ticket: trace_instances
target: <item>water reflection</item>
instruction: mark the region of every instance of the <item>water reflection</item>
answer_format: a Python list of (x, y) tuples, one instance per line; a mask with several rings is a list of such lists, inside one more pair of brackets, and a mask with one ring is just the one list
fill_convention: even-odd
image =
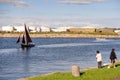
[(26, 77), (30, 76), (30, 65), (29, 67), (30, 58), (29, 60), (30, 50), (32, 48), (27, 47), (23, 47), (25, 48), (22, 48), (23, 52), (23, 59), (22, 57), (23, 61), (22, 59), (23, 68), (23, 72), (24, 76), (22, 77)]
[(28, 53), (29, 52), (31, 48), (29, 47), (21, 47), (24, 52)]

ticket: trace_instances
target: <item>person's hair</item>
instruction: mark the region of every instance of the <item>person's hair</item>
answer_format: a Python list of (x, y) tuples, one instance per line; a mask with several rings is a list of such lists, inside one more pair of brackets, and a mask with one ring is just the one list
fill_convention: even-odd
[(98, 49), (96, 52), (99, 53)]
[(116, 49), (112, 48), (112, 52), (113, 51)]

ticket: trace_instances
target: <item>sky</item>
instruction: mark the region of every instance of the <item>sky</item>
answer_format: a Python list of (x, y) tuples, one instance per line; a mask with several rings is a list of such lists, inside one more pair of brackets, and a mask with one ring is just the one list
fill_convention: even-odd
[(119, 28), (120, 26), (120, 0), (0, 0), (0, 28), (1, 26), (14, 25), (24, 25), (24, 23), (28, 24), (29, 25), (41, 26), (58, 27), (66, 26), (77, 27), (84, 27), (88, 26), (99, 27), (106, 27)]

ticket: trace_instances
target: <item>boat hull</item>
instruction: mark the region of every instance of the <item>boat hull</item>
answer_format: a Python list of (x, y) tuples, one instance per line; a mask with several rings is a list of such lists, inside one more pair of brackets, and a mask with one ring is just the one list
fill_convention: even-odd
[(21, 47), (34, 47), (36, 45), (33, 43), (29, 44), (21, 44)]

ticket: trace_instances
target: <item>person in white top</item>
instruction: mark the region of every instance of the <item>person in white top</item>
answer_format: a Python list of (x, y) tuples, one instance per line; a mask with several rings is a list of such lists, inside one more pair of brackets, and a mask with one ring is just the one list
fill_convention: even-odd
[(97, 50), (96, 53), (96, 57), (98, 64), (98, 68), (102, 68), (102, 56), (100, 52), (100, 51)]

